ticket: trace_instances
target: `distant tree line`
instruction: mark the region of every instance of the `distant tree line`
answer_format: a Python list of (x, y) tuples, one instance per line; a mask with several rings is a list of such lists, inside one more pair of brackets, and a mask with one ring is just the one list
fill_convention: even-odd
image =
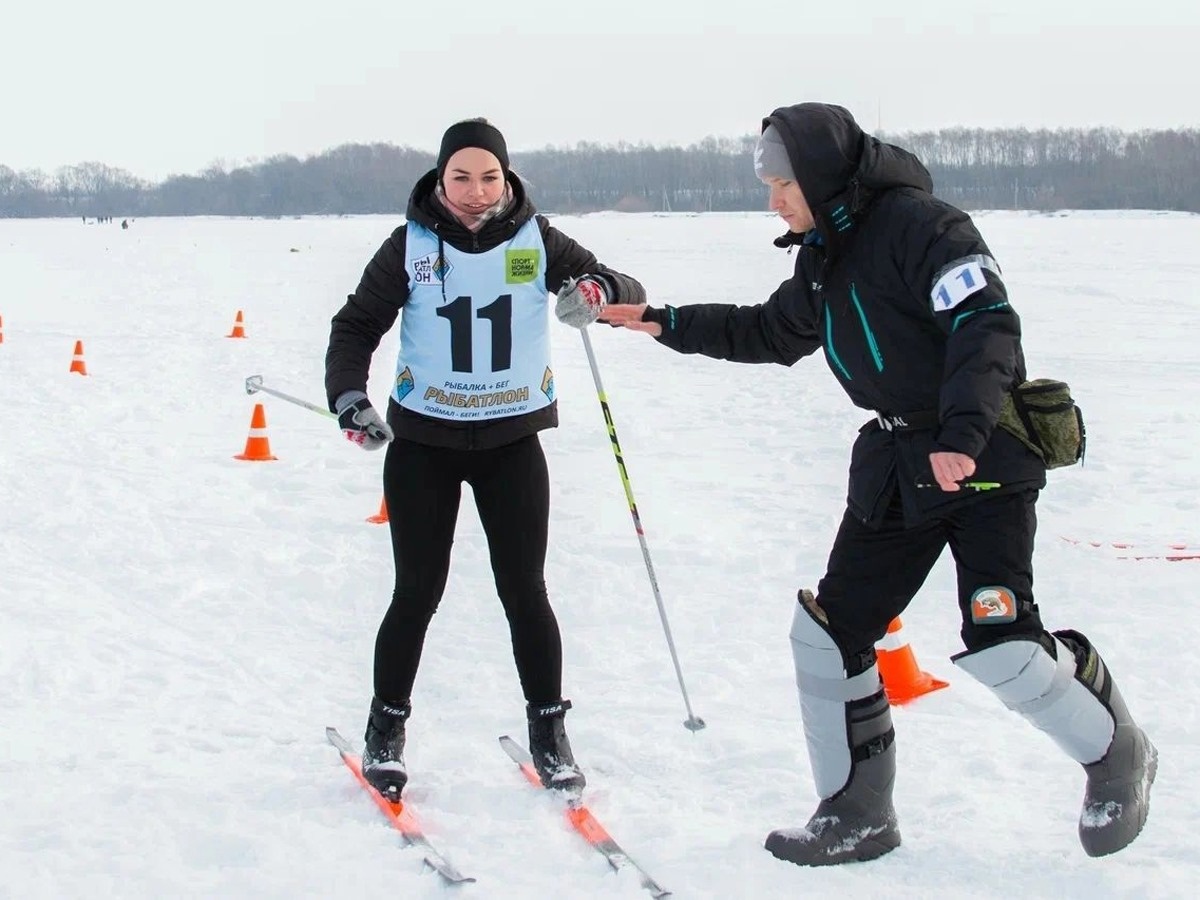
[[(257, 216), (331, 214), (403, 213), (412, 183), (435, 164), (433, 154), (405, 146), (347, 144), (303, 160), (285, 154), (235, 168), (216, 164), (196, 175), (174, 175), (159, 183), (146, 182), (123, 170), (92, 162), (60, 168), (53, 176), (37, 170), (17, 172), (0, 164), (0, 217)], [(1124, 132), (1111, 129), (957, 129), (880, 136), (915, 152), (931, 170), (937, 195), (968, 209), (1056, 209), (1147, 208), (1200, 212), (1200, 129)], [(513, 154), (513, 167), (526, 181), (539, 209), (546, 212), (629, 211), (735, 211), (764, 209), (765, 191), (752, 173), (753, 135), (734, 139), (709, 138), (687, 147), (582, 144)]]

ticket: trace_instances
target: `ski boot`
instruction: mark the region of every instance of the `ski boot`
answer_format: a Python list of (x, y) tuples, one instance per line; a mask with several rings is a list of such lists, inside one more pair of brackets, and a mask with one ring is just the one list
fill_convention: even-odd
[(562, 790), (578, 794), (584, 788), (586, 780), (582, 772), (575, 762), (569, 741), (564, 728), (564, 715), (572, 705), (569, 700), (560, 700), (547, 703), (527, 703), (529, 748), (536, 770), (545, 788)]
[(405, 701), (399, 705), (389, 705), (373, 697), (365, 733), (365, 747), (362, 757), (362, 775), (385, 798), (394, 802), (398, 801), (408, 778), (403, 753), (405, 745), (405, 723), (411, 712), (410, 701)]

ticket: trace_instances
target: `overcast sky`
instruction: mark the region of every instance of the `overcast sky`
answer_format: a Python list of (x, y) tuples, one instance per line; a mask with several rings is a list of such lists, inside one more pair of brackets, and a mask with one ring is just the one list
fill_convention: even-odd
[(0, 63), (0, 164), (22, 171), (98, 160), (152, 180), (286, 153), (304, 157), (347, 142), (387, 142), (435, 151), (443, 128), (460, 118), (484, 114), (502, 129), (514, 151), (592, 141), (687, 145), (710, 135), (733, 137), (752, 132), (774, 107), (813, 99), (842, 103), (868, 128), (893, 132), (955, 126), (1111, 126), (1127, 129), (1200, 126), (1200, 11), (1176, 0), (1088, 3), (1051, 0), (941, 0), (810, 2), (803, 0), (506, 0), (371, 0), (211, 0), (180, 5), (147, 0), (21, 1), (19, 10), (6, 9)]

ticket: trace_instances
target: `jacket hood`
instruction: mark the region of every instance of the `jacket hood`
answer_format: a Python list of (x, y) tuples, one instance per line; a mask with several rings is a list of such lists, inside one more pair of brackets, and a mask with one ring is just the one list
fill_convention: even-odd
[[(773, 124), (782, 137), (798, 182), (813, 214), (821, 241), (828, 246), (836, 246), (866, 212), (879, 192), (904, 187), (932, 193), (932, 179), (926, 167), (910, 152), (866, 134), (844, 107), (822, 103), (804, 103), (777, 109), (763, 120), (762, 128)], [(786, 245), (799, 242), (799, 235), (790, 240), (779, 239)]]
[(536, 212), (519, 177), (511, 171), (507, 171), (507, 182), (512, 191), (512, 203), (502, 212), (486, 222), (478, 232), (472, 232), (447, 210), (435, 195), (438, 176), (436, 169), (431, 169), (416, 182), (407, 205), (406, 218), (438, 234), (440, 238), (454, 245), (491, 247), (509, 240)]

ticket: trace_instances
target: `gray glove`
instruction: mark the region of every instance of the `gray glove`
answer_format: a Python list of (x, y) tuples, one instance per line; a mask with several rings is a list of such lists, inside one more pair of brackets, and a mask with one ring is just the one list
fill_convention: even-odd
[(555, 309), (555, 316), (563, 323), (573, 327), (582, 329), (596, 320), (601, 310), (609, 301), (609, 290), (603, 280), (591, 275), (586, 275), (579, 279), (569, 279), (558, 294)]
[(339, 423), (346, 438), (367, 450), (377, 450), (394, 439), (393, 431), (372, 406), (366, 394), (361, 391), (346, 391), (337, 397), (335, 404)]

